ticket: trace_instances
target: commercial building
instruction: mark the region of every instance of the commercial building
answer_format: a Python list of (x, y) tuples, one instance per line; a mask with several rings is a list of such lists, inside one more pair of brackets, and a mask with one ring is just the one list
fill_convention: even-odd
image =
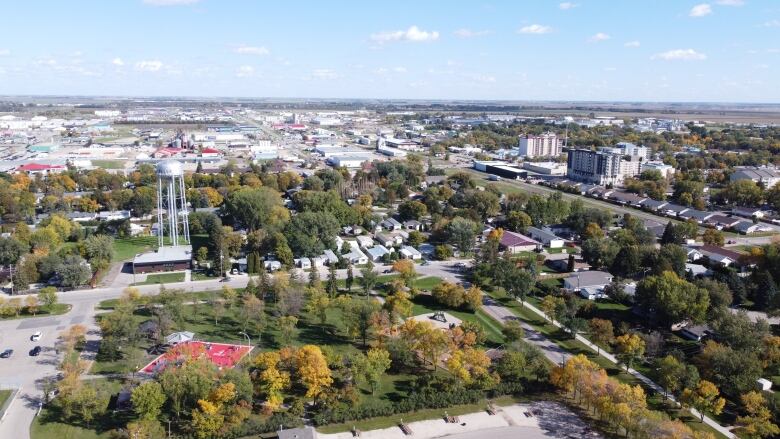
[(649, 150), (647, 147), (641, 146), (628, 142), (622, 142), (617, 144), (613, 147), (605, 147), (601, 148), (601, 151), (633, 157), (636, 157), (644, 161), (648, 159), (649, 155)]
[(474, 169), (494, 175), (511, 179), (522, 179), (527, 178), (528, 172), (516, 167), (508, 165), (504, 162), (492, 161), (474, 161)]
[(566, 166), (560, 163), (554, 162), (523, 162), (523, 169), (529, 170), (538, 174), (549, 175), (566, 175)]
[(521, 136), (518, 143), (519, 155), (531, 158), (536, 157), (554, 157), (559, 156), (562, 152), (563, 140), (558, 138), (557, 134), (548, 132), (538, 136), (530, 135)]
[(160, 247), (157, 251), (136, 255), (133, 261), (133, 272), (137, 274), (154, 272), (187, 270), (191, 268), (192, 252), (192, 247), (189, 245), (181, 245), (177, 246), (170, 246)]
[(656, 170), (660, 172), (663, 178), (668, 178), (672, 176), (675, 172), (675, 167), (665, 164), (661, 162), (643, 162), (641, 166), (641, 171), (644, 172), (650, 170)]
[(328, 162), (332, 165), (336, 167), (355, 168), (360, 168), (365, 161), (370, 161), (370, 158), (365, 156), (349, 155), (345, 155), (343, 156), (336, 156), (328, 158)]
[(500, 247), (512, 253), (527, 252), (533, 251), (539, 248), (541, 248), (542, 244), (534, 239), (521, 234), (505, 230), (501, 237), (500, 243)]

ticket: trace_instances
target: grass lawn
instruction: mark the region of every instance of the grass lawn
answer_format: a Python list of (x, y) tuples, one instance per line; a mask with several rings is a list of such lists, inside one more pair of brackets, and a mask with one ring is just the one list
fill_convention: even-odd
[(132, 285), (148, 285), (181, 282), (185, 281), (185, 273), (181, 272), (175, 272), (173, 273), (161, 273), (151, 274), (147, 275), (146, 280), (142, 282), (138, 282)]
[(123, 261), (131, 259), (137, 254), (157, 248), (157, 237), (151, 236), (141, 236), (137, 237), (116, 239), (114, 241), (114, 261)]
[(92, 162), (93, 166), (105, 169), (122, 169), (125, 167), (121, 161), (111, 160), (93, 160)]
[[(122, 427), (127, 423), (127, 414), (115, 414), (108, 410), (106, 414), (93, 420), (89, 427), (79, 422), (69, 423), (57, 422), (61, 415), (54, 406), (48, 406), (42, 410), (40, 415), (34, 418), (30, 428), (30, 438), (35, 439), (107, 439), (111, 437), (110, 430)], [(106, 379), (90, 380), (90, 382), (96, 385), (99, 392), (112, 396), (121, 390), (122, 385), (118, 380)]]
[(41, 307), (35, 315), (29, 314), (25, 311), (21, 312), (19, 316), (14, 315), (6, 317), (0, 317), (0, 320), (9, 320), (26, 318), (47, 316), (60, 315), (67, 313), (71, 309), (71, 305), (58, 303), (53, 306), (50, 311), (48, 311)]
[(481, 311), (474, 312), (454, 310), (436, 303), (431, 296), (419, 294), (413, 300), (412, 314), (417, 315), (430, 313), (438, 311), (444, 311), (461, 320), (480, 324), (485, 330), (487, 337), (488, 344), (494, 346), (502, 344), (504, 340), (500, 326), (496, 322)]
[[(352, 421), (340, 424), (333, 424), (317, 428), (317, 431), (324, 434), (330, 434), (349, 431), (354, 427), (361, 431), (365, 431), (388, 428), (398, 425), (400, 418), (406, 423), (432, 419), (443, 418), (445, 410), (450, 416), (456, 416), (485, 411), (488, 404), (488, 400), (484, 400), (474, 404), (459, 405), (443, 409), (427, 409), (414, 412), (383, 417), (371, 418), (359, 421)], [(522, 401), (512, 397), (503, 397), (490, 400), (494, 405), (503, 406), (509, 405)]]
[(201, 271), (192, 271), (191, 276), (193, 281), (210, 280), (216, 279), (220, 277), (220, 276), (215, 273), (215, 275), (210, 275), (211, 272)]
[(0, 408), (4, 407), (3, 406), (10, 397), (13, 391), (9, 390), (0, 390)]

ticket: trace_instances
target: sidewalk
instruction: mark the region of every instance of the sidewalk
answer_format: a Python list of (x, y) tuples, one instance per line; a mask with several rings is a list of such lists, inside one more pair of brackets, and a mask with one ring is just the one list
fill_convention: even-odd
[[(540, 347), (547, 358), (555, 364), (561, 364), (566, 361), (572, 356), (570, 352), (565, 351), (527, 324), (521, 320), (521, 324), (526, 332), (526, 340)], [(483, 308), (489, 315), (503, 324), (508, 320), (518, 320), (517, 316), (509, 309), (499, 304), (493, 299), (485, 296)], [(613, 355), (600, 349), (584, 337), (578, 334), (575, 339), (581, 342), (598, 354), (617, 366), (618, 361)], [(649, 378), (630, 367), (627, 372), (658, 393), (665, 394), (664, 389)], [(703, 422), (728, 438), (737, 438), (730, 430), (709, 417), (704, 415)], [(524, 307), (548, 321), (547, 316), (540, 310), (528, 302), (524, 302)], [(695, 408), (689, 408), (690, 413), (697, 418), (702, 416)], [(667, 398), (679, 406), (680, 404), (672, 394)], [(559, 328), (563, 328), (560, 323), (553, 319), (552, 324)]]

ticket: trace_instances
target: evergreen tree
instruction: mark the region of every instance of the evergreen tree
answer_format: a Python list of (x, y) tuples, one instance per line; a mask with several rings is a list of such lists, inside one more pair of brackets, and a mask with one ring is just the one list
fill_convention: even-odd
[(338, 293), (336, 273), (336, 268), (335, 264), (330, 264), (329, 267), (328, 282), (327, 280), (326, 289), (327, 293), (331, 298), (335, 298)]
[(349, 293), (351, 293), (351, 288), (353, 284), (354, 280), (353, 267), (351, 262), (349, 262), (347, 269), (346, 286)]
[[(319, 289), (321, 286), (321, 282), (317, 266), (314, 263), (309, 273), (309, 278), (308, 285), (310, 288), (314, 288)], [(334, 264), (329, 264), (332, 265)]]

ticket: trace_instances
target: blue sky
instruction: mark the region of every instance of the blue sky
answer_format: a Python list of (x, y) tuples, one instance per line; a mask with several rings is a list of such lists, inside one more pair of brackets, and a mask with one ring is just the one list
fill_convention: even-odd
[(574, 0), (567, 2), (541, 0), (489, 1), (310, 1), (280, 2), (240, 0), (6, 0), (2, 8), (4, 20), (0, 28), (0, 94), (293, 97), (554, 100), (780, 102), (780, 2), (773, 0)]

